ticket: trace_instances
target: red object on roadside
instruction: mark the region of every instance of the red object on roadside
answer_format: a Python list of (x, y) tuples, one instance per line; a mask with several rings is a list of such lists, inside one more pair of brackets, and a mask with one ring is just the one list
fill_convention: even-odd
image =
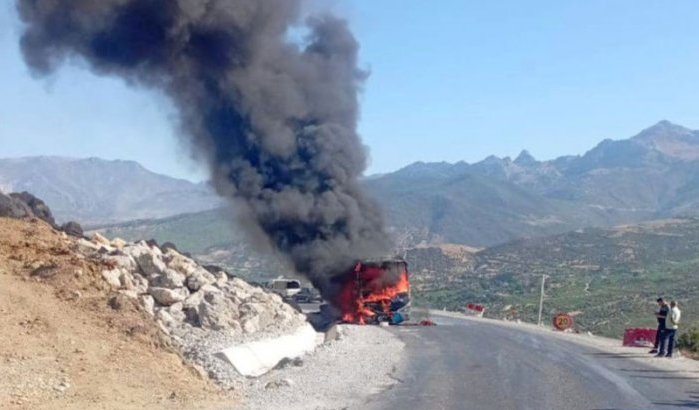
[(483, 305), (470, 303), (468, 304), (467, 305), (467, 309), (475, 311), (480, 313), (484, 312), (485, 309)]
[(625, 330), (623, 340), (623, 346), (638, 347), (651, 347), (654, 345), (656, 336), (656, 329), (650, 328), (629, 328)]
[(415, 326), (413, 327), (422, 326), (429, 327), (433, 326), (437, 326), (437, 324), (431, 320), (430, 319), (426, 319), (418, 322), (405, 322), (401, 323), (401, 326), (406, 326), (404, 327), (411, 326)]
[(560, 331), (564, 331), (573, 327), (574, 322), (572, 316), (567, 313), (559, 313), (554, 316), (552, 320), (554, 328)]

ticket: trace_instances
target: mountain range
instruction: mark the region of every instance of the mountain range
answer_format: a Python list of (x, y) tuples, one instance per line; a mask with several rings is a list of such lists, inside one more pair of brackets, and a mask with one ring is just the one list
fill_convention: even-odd
[(188, 212), (203, 211), (221, 206), (222, 202), (206, 183), (196, 184), (186, 180), (173, 178), (152, 172), (135, 162), (118, 160), (112, 161), (95, 158), (83, 159), (41, 156), (6, 159), (0, 159), (0, 190), (7, 192), (29, 191), (46, 202), (59, 222), (75, 220), (87, 225), (111, 223), (140, 219), (161, 218)]
[[(401, 246), (441, 243), (455, 243), (478, 247), (486, 247), (525, 237), (536, 237), (565, 232), (585, 227), (602, 227), (667, 217), (696, 215), (699, 210), (699, 132), (663, 120), (629, 139), (603, 141), (584, 154), (540, 161), (524, 150), (516, 159), (491, 156), (477, 163), (414, 163), (395, 172), (363, 178), (364, 189), (382, 205), (389, 227)], [(202, 226), (219, 217), (222, 202), (205, 183), (198, 184), (153, 173), (134, 162), (47, 157), (0, 160), (0, 189), (7, 191), (28, 191), (45, 200), (59, 220), (75, 219), (91, 225), (164, 218), (186, 213), (187, 226)], [(222, 232), (210, 246), (220, 245), (231, 239)], [(207, 246), (206, 240), (199, 238), (196, 245), (199, 251)], [(177, 218), (154, 222), (160, 228)]]
[(662, 121), (627, 140), (605, 140), (583, 155), (562, 157), (547, 161), (538, 161), (525, 150), (515, 159), (491, 156), (478, 163), (415, 163), (395, 172), (366, 180), (365, 185), (371, 194), (380, 201), (391, 225), (410, 242), (447, 242), (481, 246), (489, 246), (518, 238), (554, 234), (589, 226), (607, 226), (680, 215), (695, 215), (699, 209), (699, 132), (666, 121)]

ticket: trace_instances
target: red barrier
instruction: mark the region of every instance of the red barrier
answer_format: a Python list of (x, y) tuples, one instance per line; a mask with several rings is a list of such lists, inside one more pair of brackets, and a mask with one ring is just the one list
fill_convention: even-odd
[(648, 328), (629, 328), (625, 330), (623, 341), (623, 346), (638, 347), (651, 347), (654, 345), (656, 336), (656, 329)]
[(483, 306), (479, 304), (474, 304), (470, 303), (468, 304), (467, 305), (467, 309), (476, 311), (477, 312), (482, 312), (485, 310), (484, 306)]
[(482, 317), (486, 308), (483, 305), (470, 303), (466, 305), (464, 312), (465, 314), (475, 316)]

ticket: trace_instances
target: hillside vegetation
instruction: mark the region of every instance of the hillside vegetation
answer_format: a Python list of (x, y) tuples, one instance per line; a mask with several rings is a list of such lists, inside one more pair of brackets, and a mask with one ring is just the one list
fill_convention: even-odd
[(409, 250), (407, 257), (412, 266), (414, 293), (420, 303), (437, 308), (460, 309), (469, 301), (487, 304), (488, 316), (536, 321), (542, 274), (547, 276), (545, 289), (544, 320), (549, 321), (552, 315), (561, 311), (574, 313), (578, 330), (619, 336), (625, 327), (654, 326), (654, 300), (659, 296), (678, 300), (684, 312), (684, 328), (699, 321), (697, 274), (699, 270), (699, 219), (671, 219), (607, 229), (589, 229), (541, 238), (523, 239), (483, 250), (457, 259), (438, 248)]

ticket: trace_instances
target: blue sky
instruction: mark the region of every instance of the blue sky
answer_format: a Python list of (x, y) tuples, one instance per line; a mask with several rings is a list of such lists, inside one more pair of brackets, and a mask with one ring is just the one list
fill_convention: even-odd
[[(361, 62), (372, 73), (363, 91), (360, 131), (371, 155), (369, 173), (392, 171), (415, 161), (477, 161), (491, 154), (515, 156), (524, 147), (541, 160), (561, 155), (582, 153), (604, 138), (624, 139), (662, 119), (699, 129), (699, 3), (694, 0), (654, 1), (649, 0), (491, 1), (442, 0), (435, 2), (396, 0), (330, 0), (323, 2), (348, 18), (361, 44)], [(46, 154), (133, 159), (156, 171), (182, 177), (199, 178), (203, 175), (191, 161), (171, 128), (173, 111), (165, 99), (155, 93), (130, 89), (117, 80), (95, 77), (76, 66), (66, 67), (48, 79), (33, 80), (23, 65), (16, 46), (19, 28), (10, 2), (2, 2), (0, 14), (0, 157)]]

